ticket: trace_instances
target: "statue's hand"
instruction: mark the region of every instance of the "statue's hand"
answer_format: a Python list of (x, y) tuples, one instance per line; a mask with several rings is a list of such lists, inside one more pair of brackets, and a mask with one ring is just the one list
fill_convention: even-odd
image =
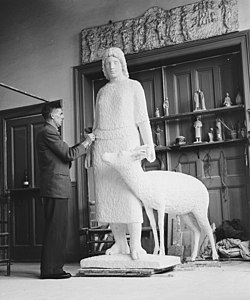
[(87, 134), (86, 138), (88, 142), (93, 143), (91, 142), (95, 141), (95, 135), (92, 133), (88, 134)]
[(155, 161), (156, 157), (155, 152), (154, 145), (152, 145), (148, 147), (147, 150), (147, 155), (146, 159), (150, 162), (153, 163), (151, 162)]

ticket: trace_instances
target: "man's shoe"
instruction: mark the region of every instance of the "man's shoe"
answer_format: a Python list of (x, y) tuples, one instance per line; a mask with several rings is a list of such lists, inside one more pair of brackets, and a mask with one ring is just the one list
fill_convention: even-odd
[(64, 273), (55, 274), (51, 274), (43, 275), (42, 274), (40, 278), (43, 279), (67, 279), (71, 277), (71, 274), (66, 272), (62, 272)]

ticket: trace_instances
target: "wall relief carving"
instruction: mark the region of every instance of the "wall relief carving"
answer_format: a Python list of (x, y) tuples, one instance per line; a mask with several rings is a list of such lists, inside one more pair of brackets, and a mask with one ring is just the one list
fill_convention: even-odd
[(112, 46), (120, 47), (125, 54), (131, 54), (163, 47), (195, 40), (203, 39), (224, 34), (238, 30), (238, 0), (204, 0), (195, 3), (171, 9), (172, 10), (165, 10), (159, 7), (153, 7), (147, 10), (142, 16), (131, 19), (115, 22), (110, 21), (108, 24), (96, 27), (89, 28), (81, 30), (81, 58), (82, 64), (100, 60), (105, 49)]

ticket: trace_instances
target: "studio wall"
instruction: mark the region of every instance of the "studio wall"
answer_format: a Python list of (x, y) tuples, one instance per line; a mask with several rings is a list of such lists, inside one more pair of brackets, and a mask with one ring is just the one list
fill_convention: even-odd
[[(74, 114), (73, 67), (81, 64), (80, 51), (80, 33), (82, 29), (105, 24), (112, 20), (113, 22), (136, 17), (141, 15), (152, 6), (157, 6), (168, 9), (199, 1), (183, 0), (168, 1), (164, 0), (62, 0), (1, 0), (0, 21), (0, 82), (49, 100), (63, 99), (65, 115), (65, 119), (63, 131), (65, 141), (71, 145), (76, 142), (74, 131)], [(3, 110), (40, 103), (36, 100), (4, 88), (0, 87), (0, 110)], [(239, 30), (250, 29), (250, 22), (248, 14), (250, 10), (250, 0), (239, 0)], [(74, 166), (71, 172), (73, 182), (75, 179)]]

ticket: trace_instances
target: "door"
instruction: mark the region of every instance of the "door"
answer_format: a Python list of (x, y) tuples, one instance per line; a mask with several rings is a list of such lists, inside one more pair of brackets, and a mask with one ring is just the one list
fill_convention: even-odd
[[(7, 187), (11, 190), (12, 208), (12, 258), (15, 260), (36, 260), (40, 259), (40, 254), (43, 232), (43, 216), (42, 203), (39, 194), (39, 178), (37, 157), (35, 149), (35, 139), (37, 132), (44, 122), (44, 120), (40, 113), (26, 116), (16, 116), (6, 120), (7, 154)], [(24, 180), (28, 181), (28, 185), (24, 186)]]

